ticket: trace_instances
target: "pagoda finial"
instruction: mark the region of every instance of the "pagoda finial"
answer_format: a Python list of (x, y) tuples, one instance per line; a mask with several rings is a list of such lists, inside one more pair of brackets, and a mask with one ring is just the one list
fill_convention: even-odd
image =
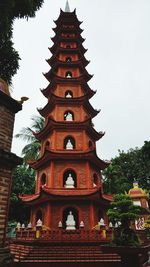
[(65, 12), (70, 12), (70, 9), (68, 0), (66, 1)]

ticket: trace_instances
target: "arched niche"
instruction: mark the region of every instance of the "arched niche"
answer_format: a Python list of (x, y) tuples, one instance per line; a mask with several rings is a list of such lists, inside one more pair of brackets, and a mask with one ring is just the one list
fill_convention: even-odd
[(71, 136), (67, 136), (64, 140), (64, 149), (69, 150), (71, 150), (75, 149), (75, 144), (76, 146), (75, 141), (75, 139)]
[(65, 93), (65, 98), (73, 98), (73, 94), (71, 90), (67, 90)]
[(94, 173), (93, 176), (93, 187), (99, 186), (98, 185), (98, 177), (96, 173)]
[(36, 223), (40, 218), (41, 222), (43, 219), (43, 215), (41, 210), (39, 210), (41, 209), (37, 210), (36, 215)]
[(50, 142), (48, 141), (46, 141), (45, 145), (45, 149), (49, 149), (50, 147)]
[(71, 62), (72, 60), (72, 58), (70, 57), (66, 57), (66, 62)]
[(74, 113), (73, 112), (68, 110), (68, 112), (67, 110), (64, 114), (64, 120), (67, 121), (74, 121)]
[[(74, 170), (70, 169), (69, 169), (65, 171), (63, 175), (63, 187), (68, 188), (76, 188), (77, 186), (77, 176)], [(71, 180), (70, 178), (71, 176)]]
[(41, 177), (41, 186), (45, 185), (46, 183), (46, 174), (44, 172)]
[(72, 48), (71, 47), (71, 45), (67, 44), (66, 47), (68, 49)]
[(64, 229), (68, 228), (67, 227), (66, 223), (68, 216), (70, 213), (71, 212), (73, 217), (75, 221), (75, 229), (79, 229), (79, 212), (76, 208), (72, 207), (67, 207), (67, 208), (63, 210), (62, 223), (63, 230)]
[(73, 77), (73, 76), (71, 71), (67, 71), (65, 74), (65, 77), (69, 79)]

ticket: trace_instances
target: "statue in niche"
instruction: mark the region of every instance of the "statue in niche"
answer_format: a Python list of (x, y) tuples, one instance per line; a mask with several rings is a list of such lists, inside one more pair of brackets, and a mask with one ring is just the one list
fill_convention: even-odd
[(66, 115), (66, 121), (73, 121), (73, 116), (69, 111)]
[(69, 215), (67, 216), (66, 225), (66, 230), (74, 230), (77, 228), (75, 227), (76, 223), (74, 217), (71, 210), (70, 212), (69, 210)]
[(68, 91), (66, 95), (66, 98), (72, 98), (72, 96), (69, 91)]
[(68, 139), (66, 146), (66, 150), (73, 150), (73, 146), (70, 139)]
[(74, 185), (74, 181), (71, 175), (71, 173), (69, 173), (69, 177), (68, 175), (66, 182), (65, 183), (65, 188), (74, 188), (75, 186)]
[(66, 76), (66, 78), (72, 78), (72, 77), (71, 73), (67, 73)]

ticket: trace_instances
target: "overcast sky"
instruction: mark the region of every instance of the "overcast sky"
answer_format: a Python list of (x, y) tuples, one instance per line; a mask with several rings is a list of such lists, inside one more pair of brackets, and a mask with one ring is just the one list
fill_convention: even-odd
[[(149, 119), (150, 111), (150, 0), (95, 0), (91, 1), (83, 0), (69, 0), (71, 10), (77, 9), (77, 15), (79, 20), (83, 22), (81, 26), (84, 31), (82, 35), (86, 40), (83, 45), (89, 49), (85, 55), (90, 62), (87, 68), (88, 72), (94, 75), (89, 84), (92, 89), (97, 91), (96, 95), (90, 100), (95, 109), (101, 109), (99, 115), (93, 120), (96, 130), (106, 132), (103, 138), (97, 142), (97, 151), (99, 156), (103, 159), (110, 159), (118, 154), (118, 149), (127, 151), (130, 148), (141, 147), (145, 140), (149, 140), (150, 128), (150, 123)], [(53, 21), (57, 19), (60, 12), (60, 8), (64, 10), (65, 4), (65, 0), (46, 0), (42, 8), (36, 13), (36, 17), (28, 20), (16, 20), (14, 24), (14, 36), (13, 40), (16, 48), (19, 52), (21, 59), (19, 72), (13, 77), (13, 98), (18, 99), (22, 96), (28, 96), (29, 100), (23, 104), (23, 110), (16, 115), (14, 134), (19, 132), (22, 127), (30, 126), (30, 119), (32, 115), (38, 114), (36, 108), (42, 107), (46, 104), (46, 100), (40, 91), (40, 88), (44, 88), (49, 84), (41, 73), (49, 71), (49, 65), (44, 61), (52, 56), (47, 48), (53, 46), (50, 37), (54, 37), (54, 33), (52, 29), (55, 25)], [(21, 149), (26, 144), (14, 138), (12, 151), (20, 156)]]

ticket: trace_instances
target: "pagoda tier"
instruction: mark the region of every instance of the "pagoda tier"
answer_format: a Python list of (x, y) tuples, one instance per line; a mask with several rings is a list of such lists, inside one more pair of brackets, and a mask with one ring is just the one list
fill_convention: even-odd
[(82, 105), (85, 111), (85, 119), (88, 117), (93, 118), (99, 113), (99, 111), (94, 109), (88, 100), (88, 95), (86, 95), (76, 98), (69, 98), (69, 99), (62, 97), (57, 96), (53, 94), (52, 93), (49, 101), (46, 106), (42, 109), (38, 109), (39, 113), (44, 117), (47, 117), (54, 109), (57, 104), (59, 107), (64, 106), (68, 108), (71, 106), (74, 107), (74, 106), (79, 107)]
[(112, 201), (112, 197), (111, 195), (101, 194), (101, 188), (94, 188), (86, 190), (85, 189), (81, 189), (75, 190), (77, 189), (72, 189), (70, 190), (70, 194), (65, 190), (63, 188), (58, 190), (56, 189), (52, 189), (42, 185), (41, 190), (38, 194), (26, 195), (21, 195), (19, 196), (20, 198), (23, 202), (27, 202), (29, 205), (43, 203), (41, 202), (49, 201), (49, 199), (58, 201), (66, 199), (80, 201), (87, 200), (94, 200), (98, 204), (102, 203), (101, 204), (105, 201), (106, 204), (108, 205), (109, 202)]
[(88, 75), (86, 71), (85, 74), (80, 75), (76, 77), (71, 77), (73, 78), (68, 79), (68, 81), (67, 81), (65, 76), (59, 76), (52, 71), (48, 73), (43, 73), (43, 74), (48, 81), (51, 82), (51, 78), (50, 78), (53, 74), (53, 79), (57, 79), (58, 84), (59, 82), (63, 83), (65, 82), (69, 84), (70, 84), (70, 80), (73, 83), (80, 83), (81, 85), (82, 80), (85, 80), (86, 82), (90, 80), (93, 76), (92, 75)]
[[(56, 77), (58, 79), (65, 79), (66, 82), (65, 72), (66, 73), (68, 72), (66, 71), (71, 71), (73, 72), (76, 67), (76, 64), (72, 64), (70, 68), (69, 67), (68, 65), (64, 67), (66, 68), (62, 69), (65, 71), (63, 72), (65, 73), (61, 74), (65, 76), (59, 76), (59, 72), (58, 75), (56, 73), (54, 69), (53, 68), (47, 73), (45, 73), (43, 74), (49, 82)], [(79, 70), (78, 73), (79, 73), (78, 76), (73, 76), (68, 79), (69, 80), (71, 80), (73, 82), (78, 79), (80, 80), (83, 79), (87, 82), (94, 76), (89, 74), (88, 73), (85, 69), (84, 72), (83, 71), (81, 75)]]
[[(103, 195), (102, 188), (102, 177), (101, 170), (103, 170), (109, 165), (108, 161), (101, 160), (96, 153), (96, 141), (100, 139), (104, 134), (103, 132), (97, 132), (93, 127), (92, 120), (99, 112), (92, 107), (89, 100), (95, 93), (89, 86), (88, 82), (92, 77), (85, 68), (89, 62), (85, 59), (84, 54), (87, 51), (82, 44), (84, 40), (81, 36), (80, 22), (78, 20), (75, 12), (65, 12), (61, 11), (59, 18), (55, 21), (56, 25), (54, 32), (57, 34), (51, 39), (55, 42), (50, 49), (52, 56), (47, 61), (51, 68), (44, 76), (50, 82), (46, 89), (42, 90), (43, 95), (47, 98), (47, 103), (43, 108), (38, 110), (41, 115), (45, 118), (45, 127), (39, 132), (33, 134), (41, 142), (40, 158), (29, 162), (30, 167), (36, 170), (36, 183), (35, 194), (29, 196), (25, 195), (20, 196), (23, 202), (31, 206), (31, 216), (30, 221), (34, 227), (39, 219), (42, 221), (45, 226), (53, 230), (57, 230), (62, 225), (62, 229), (71, 230), (79, 229), (80, 222), (82, 221), (86, 230), (91, 230), (98, 222), (102, 217), (108, 222), (106, 212), (108, 204), (111, 200), (110, 196)], [(71, 227), (69, 219), (73, 224)]]
[[(70, 38), (66, 38), (64, 41), (60, 39), (60, 41), (55, 44), (50, 48), (49, 47), (50, 52), (54, 54), (57, 50), (59, 46), (60, 50), (61, 49), (63, 48), (64, 51), (64, 49), (63, 44), (66, 43), (69, 45), (70, 44), (74, 43), (75, 45), (75, 46), (71, 48), (73, 49), (77, 49), (78, 46), (78, 48), (81, 52), (83, 54), (87, 52), (87, 49), (84, 48), (80, 40), (76, 41), (73, 39), (72, 41), (72, 37), (70, 40)], [(65, 47), (67, 48), (65, 49), (71, 49), (69, 48)]]
[(58, 151), (52, 150), (47, 150), (47, 148), (46, 147), (43, 156), (37, 160), (32, 162), (28, 162), (31, 168), (35, 169), (36, 170), (40, 169), (44, 165), (49, 165), (51, 161), (74, 161), (79, 161), (79, 160), (83, 161), (87, 161), (93, 164), (93, 165), (101, 170), (105, 169), (111, 163), (108, 161), (104, 161), (98, 158), (95, 152), (95, 150), (85, 151), (75, 151), (77, 150), (71, 151), (66, 151), (62, 150)]
[(71, 25), (75, 26), (76, 25), (78, 26), (82, 24), (82, 21), (79, 21), (77, 17), (75, 9), (73, 12), (65, 12), (61, 10), (60, 9), (60, 14), (57, 20), (54, 21), (54, 23), (58, 26), (63, 24), (64, 25)]
[[(89, 61), (85, 61), (81, 59), (79, 59), (79, 60), (67, 62), (67, 66), (70, 67), (78, 67), (79, 65), (80, 70), (83, 70), (89, 63)], [(66, 62), (63, 61), (58, 59), (59, 58), (55, 58), (53, 61), (47, 60), (48, 64), (53, 67), (53, 70), (55, 70), (59, 67), (63, 67), (65, 66), (66, 68)]]
[(50, 39), (54, 42), (53, 43), (57, 44), (56, 43), (56, 42), (59, 43), (60, 41), (64, 41), (66, 42), (68, 40), (72, 42), (76, 41), (78, 43), (82, 43), (86, 40), (85, 39), (84, 37), (83, 39), (79, 33), (77, 38), (76, 35), (70, 34), (70, 32), (68, 33), (71, 35), (65, 34), (64, 34), (60, 36), (56, 36), (56, 35)]
[[(65, 130), (69, 132), (81, 131), (81, 130), (86, 132), (89, 137), (90, 138), (91, 138), (95, 141), (97, 141), (104, 136), (105, 132), (97, 132), (92, 126), (92, 124), (91, 119), (87, 119), (86, 121), (80, 122), (80, 128), (79, 126), (79, 122), (68, 122), (70, 123), (62, 122), (58, 122), (50, 118), (48, 118), (47, 122), (43, 130), (38, 133), (33, 132), (34, 136), (40, 141), (45, 140), (47, 140), (47, 137), (52, 134), (53, 131), (57, 129), (58, 132), (60, 132), (65, 129)], [(45, 142), (46, 144), (46, 141)]]
[[(55, 68), (61, 65), (61, 66), (65, 66), (63, 65), (67, 63), (63, 62), (65, 61), (59, 60), (60, 59), (56, 57), (58, 56), (55, 56), (50, 59), (46, 60), (47, 62), (51, 67), (54, 66), (54, 68)], [(73, 64), (75, 67), (75, 64), (81, 66), (80, 68), (82, 67), (86, 67), (89, 63), (91, 61), (88, 61), (84, 58), (86, 57), (84, 57), (80, 58), (80, 59), (73, 62), (68, 62), (68, 66), (72, 66)]]
[[(61, 96), (65, 96), (64, 89), (62, 88), (70, 86), (72, 88), (76, 86), (77, 86), (80, 88), (77, 90), (83, 92), (83, 94), (88, 94), (89, 99), (90, 98), (97, 92), (90, 89), (90, 88), (87, 83), (86, 83), (84, 79), (74, 79), (74, 80), (73, 84), (72, 81), (73, 79), (61, 79), (55, 77), (47, 87), (46, 89), (42, 89), (41, 91), (45, 97), (49, 98), (50, 93), (55, 91), (55, 94), (58, 95), (58, 91), (57, 89), (58, 87), (63, 89), (59, 92), (60, 97)], [(75, 92), (75, 96), (79, 96), (79, 92)], [(70, 81), (70, 80), (71, 80), (71, 84)]]
[[(51, 58), (46, 61), (50, 64), (51, 68), (53, 66), (52, 62), (55, 63), (57, 63), (57, 61), (63, 61), (64, 63), (64, 57), (65, 59), (67, 53), (68, 56), (72, 55), (73, 49), (68, 48), (62, 49), (60, 48), (56, 50), (55, 54), (53, 54)], [(90, 61), (89, 62), (77, 47), (75, 50), (76, 51), (76, 55), (77, 55), (75, 59), (73, 60), (76, 61), (81, 61), (82, 63), (82, 65), (86, 66)], [(61, 52), (61, 56), (59, 59), (60, 50)], [(69, 63), (68, 60), (67, 63)]]

